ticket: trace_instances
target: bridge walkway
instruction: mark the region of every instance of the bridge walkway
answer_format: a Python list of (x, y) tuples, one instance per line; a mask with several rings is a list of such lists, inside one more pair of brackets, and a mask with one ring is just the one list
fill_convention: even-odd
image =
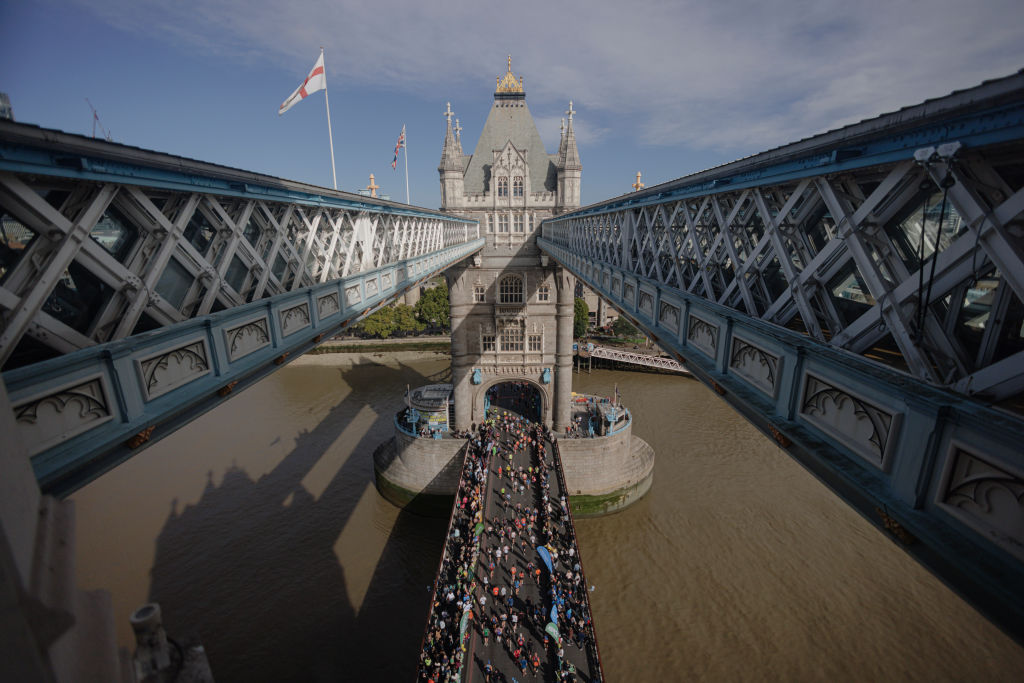
[[(582, 569), (556, 445), (536, 431), (536, 426), (515, 414), (496, 410), (493, 418), (470, 443), (437, 581), (421, 657), (420, 681), (443, 673), (444, 656), (449, 656), (449, 671), (463, 681), (508, 681), (526, 676), (538, 680), (603, 680), (588, 598), (587, 585)], [(545, 545), (552, 558), (553, 572), (549, 570), (536, 547)], [(514, 486), (511, 471), (528, 475)], [(458, 651), (445, 653), (435, 645), (447, 642), (449, 649)], [(431, 666), (424, 665), (432, 655)]]

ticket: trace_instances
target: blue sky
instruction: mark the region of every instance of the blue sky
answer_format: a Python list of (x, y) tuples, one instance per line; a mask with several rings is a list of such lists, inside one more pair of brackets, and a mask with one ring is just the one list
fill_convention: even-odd
[(0, 4), (0, 91), (8, 92), (18, 121), (83, 134), (93, 133), (88, 97), (117, 142), (327, 186), (332, 184), (323, 93), (316, 93), (279, 118), (277, 106), (298, 86), (324, 46), (340, 190), (365, 187), (370, 172), (394, 199), (404, 200), (404, 175), (390, 168), (393, 146), (403, 123), (408, 127), (411, 203), (433, 208), (439, 204), (438, 166), (448, 100), (463, 125), (463, 148), (472, 151), (491, 103), (495, 77), (505, 72), (505, 55), (512, 54), (514, 72), (525, 77), (527, 101), (550, 152), (556, 151), (560, 119), (572, 98), (583, 169), (582, 198), (585, 204), (627, 192), (637, 170), (652, 185), (1024, 68), (1024, 4), (1017, 0), (840, 1), (816, 0), (691, 2), (659, 0), (501, 3), (484, 0), (437, 2), (331, 0), (285, 3), (262, 0), (91, 0), (6, 0)]

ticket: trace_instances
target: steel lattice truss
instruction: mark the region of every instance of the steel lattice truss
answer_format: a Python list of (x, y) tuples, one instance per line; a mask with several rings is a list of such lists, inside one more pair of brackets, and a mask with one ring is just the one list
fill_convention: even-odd
[(658, 202), (658, 187), (646, 195), (644, 205), (586, 211), (546, 223), (544, 237), (595, 264), (606, 264), (670, 288), (676, 288), (773, 323), (797, 329), (821, 341), (902, 368), (925, 381), (998, 401), (1024, 390), (1024, 186), (1024, 147), (1015, 142), (968, 150), (956, 144), (919, 151), (919, 157), (733, 190), (690, 191), (688, 196)]
[[(0, 363), (6, 369), (296, 289), (344, 277), (476, 238), (476, 224), (437, 213), (334, 192), (335, 197), (310, 194), (309, 189), (329, 194), (321, 188), (254, 188), (253, 180), (280, 185), (285, 181), (245, 173), (245, 185), (225, 181), (225, 169), (190, 161), (60, 134), (59, 143), (80, 145), (90, 156), (69, 168), (56, 153), (47, 154), (22, 143), (4, 145), (5, 158), (23, 161), (4, 164), (0, 177), (0, 315)], [(190, 175), (170, 178), (158, 168), (170, 159)], [(112, 168), (111, 159), (137, 165), (144, 155), (142, 166)], [(83, 180), (81, 169), (105, 169)], [(5, 131), (21, 127), (4, 121)], [(139, 175), (152, 177), (150, 187)]]

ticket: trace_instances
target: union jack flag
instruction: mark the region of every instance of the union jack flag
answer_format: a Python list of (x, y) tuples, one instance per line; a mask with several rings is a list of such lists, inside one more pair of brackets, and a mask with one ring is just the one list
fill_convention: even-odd
[(393, 169), (396, 169), (398, 156), (399, 152), (405, 145), (405, 136), (406, 134), (405, 127), (403, 124), (403, 128), (397, 141), (395, 147), (393, 160), (391, 165)]

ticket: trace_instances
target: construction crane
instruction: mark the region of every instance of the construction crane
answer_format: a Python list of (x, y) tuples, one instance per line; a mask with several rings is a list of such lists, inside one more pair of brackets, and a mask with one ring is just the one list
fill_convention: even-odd
[(112, 141), (111, 133), (103, 126), (99, 119), (98, 113), (94, 106), (91, 103), (88, 98), (84, 98), (92, 111), (93, 117), (93, 124), (92, 137), (96, 138), (97, 126), (106, 141)]

